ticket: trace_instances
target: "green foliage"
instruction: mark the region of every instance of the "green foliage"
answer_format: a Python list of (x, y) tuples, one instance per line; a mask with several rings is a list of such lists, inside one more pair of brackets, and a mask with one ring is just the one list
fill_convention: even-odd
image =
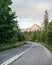
[(52, 22), (49, 22), (46, 33), (47, 41), (48, 44), (52, 45)]
[(44, 32), (45, 31), (41, 30), (37, 33), (37, 39), (38, 41), (42, 41), (43, 43), (44, 40), (44, 35), (45, 37)]
[(22, 33), (18, 27), (18, 23), (17, 25), (18, 21), (15, 20), (16, 16), (15, 17), (15, 12), (12, 12), (11, 8), (10, 7), (11, 3), (12, 4), (11, 0), (0, 0), (0, 44), (3, 43), (14, 43), (18, 41), (20, 42), (21, 41), (25, 41), (23, 40), (28, 41), (38, 41), (45, 42), (50, 45), (52, 45), (52, 22), (49, 22), (48, 24), (48, 14), (47, 10), (45, 11), (44, 22), (44, 29), (39, 31), (31, 32), (24, 32)]
[(48, 13), (49, 12), (45, 11), (45, 15), (44, 22), (44, 29), (40, 31), (39, 36), (40, 39), (37, 39), (40, 41), (48, 44), (52, 46), (52, 21), (50, 22), (48, 22)]
[(48, 13), (46, 9), (44, 17), (44, 29), (46, 29), (48, 24)]
[(21, 42), (19, 41), (24, 41), (25, 39), (25, 37), (22, 32), (18, 32), (18, 41)]
[(23, 45), (27, 43), (25, 42), (16, 42), (15, 44), (13, 43), (4, 44), (0, 44), (0, 52), (3, 51), (7, 50), (8, 49), (15, 48)]
[(0, 43), (4, 43), (11, 42), (11, 38), (12, 40), (16, 32), (17, 31), (13, 29), (16, 28), (17, 30), (17, 24), (16, 26), (17, 22), (17, 21), (13, 20), (15, 19), (15, 13), (10, 10), (12, 9), (8, 6), (11, 5), (12, 1), (11, 3), (11, 0), (0, 0)]
[(33, 42), (38, 41), (43, 42), (52, 46), (52, 21), (50, 22), (48, 22), (48, 14), (47, 10), (45, 11), (44, 22), (43, 20), (44, 24), (44, 28), (41, 30), (34, 32), (25, 32), (24, 34), (26, 42), (27, 41), (35, 41)]
[(31, 41), (36, 41), (37, 39), (37, 32), (36, 31), (34, 32), (33, 33), (31, 37), (32, 38)]
[[(0, 0), (0, 43), (10, 43), (14, 42), (19, 41), (19, 36), (20, 38), (19, 34), (20, 36), (19, 31), (20, 33), (18, 26), (17, 21), (13, 20), (16, 18), (14, 11), (13, 13), (10, 7), (11, 3), (12, 4), (11, 0)], [(21, 39), (22, 39), (22, 38), (21, 37)]]
[(31, 39), (30, 40), (31, 37), (30, 36), (31, 32), (23, 32), (24, 38), (25, 36), (25, 41), (30, 41)]
[(37, 37), (37, 32), (23, 32), (24, 38), (25, 36), (25, 41), (36, 41)]

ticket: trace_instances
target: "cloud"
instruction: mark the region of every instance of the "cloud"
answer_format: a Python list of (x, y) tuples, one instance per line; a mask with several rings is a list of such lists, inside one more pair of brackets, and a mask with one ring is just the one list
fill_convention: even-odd
[[(32, 21), (35, 22), (35, 21), (38, 22), (38, 24), (43, 21), (44, 12), (45, 10), (48, 10), (48, 13), (49, 13), (49, 18), (50, 20), (52, 19), (52, 0), (12, 0), (13, 1), (13, 3), (11, 7), (12, 8), (12, 11), (15, 11), (17, 16), (18, 16), (18, 18), (20, 18), (20, 20), (19, 20), (21, 22), (23, 21), (23, 22), (28, 22), (29, 21), (29, 22), (32, 22)], [(28, 18), (30, 18), (30, 20), (28, 20)], [(22, 25), (23, 23), (19, 24)], [(31, 17), (33, 20), (31, 20)], [(27, 18), (27, 20), (25, 18)], [(23, 19), (22, 19), (23, 18)], [(25, 20), (24, 19), (25, 19)], [(24, 23), (25, 24), (25, 23)], [(32, 23), (31, 23), (32, 24)], [(27, 26), (27, 25), (26, 25)]]
[(16, 19), (20, 22), (18, 22), (20, 28), (25, 28), (23, 29), (30, 27), (34, 24), (38, 24), (40, 26), (41, 25), (39, 21), (38, 23), (38, 21), (31, 18), (23, 18), (21, 17)]
[(34, 24), (37, 24), (37, 21), (33, 21), (35, 20), (31, 18), (17, 18), (18, 22), (19, 20), (18, 24), (20, 24), (19, 27), (24, 29), (30, 27)]
[[(25, 18), (29, 17), (30, 18), (35, 18), (33, 17), (37, 18), (40, 18), (46, 9), (49, 11), (51, 10), (52, 12), (52, 5), (51, 0), (39, 0), (41, 1), (37, 0), (38, 1), (34, 0), (11, 0), (13, 1), (12, 10), (15, 11), (17, 16), (21, 17), (25, 17)], [(41, 14), (41, 15), (40, 16), (40, 14)]]

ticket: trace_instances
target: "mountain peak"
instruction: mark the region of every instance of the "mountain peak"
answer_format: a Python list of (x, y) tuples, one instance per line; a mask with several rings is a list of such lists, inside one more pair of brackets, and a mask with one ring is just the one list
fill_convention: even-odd
[(36, 25), (38, 24), (33, 24), (30, 28), (22, 29), (21, 28), (21, 32), (26, 32), (24, 31), (29, 32), (31, 32), (29, 31), (34, 32), (40, 29), (40, 26)]

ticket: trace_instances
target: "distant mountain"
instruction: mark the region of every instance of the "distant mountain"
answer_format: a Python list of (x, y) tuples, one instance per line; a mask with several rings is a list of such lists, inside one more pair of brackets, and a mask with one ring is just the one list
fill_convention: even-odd
[(39, 26), (36, 24), (35, 24), (29, 28), (23, 29), (21, 29), (21, 32), (26, 32), (24, 31), (28, 32), (32, 31), (30, 32), (36, 32), (34, 31), (40, 30), (40, 26)]

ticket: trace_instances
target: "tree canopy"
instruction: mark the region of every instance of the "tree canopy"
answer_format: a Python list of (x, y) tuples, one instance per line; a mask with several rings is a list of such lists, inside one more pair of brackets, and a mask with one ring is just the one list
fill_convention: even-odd
[(18, 21), (14, 20), (16, 18), (15, 13), (14, 11), (13, 13), (10, 7), (11, 3), (12, 4), (11, 0), (0, 0), (0, 43), (5, 43), (9, 42), (7, 43), (14, 41), (18, 41), (19, 37), (20, 33), (19, 35), (20, 29), (19, 31), (18, 24), (17, 25)]

